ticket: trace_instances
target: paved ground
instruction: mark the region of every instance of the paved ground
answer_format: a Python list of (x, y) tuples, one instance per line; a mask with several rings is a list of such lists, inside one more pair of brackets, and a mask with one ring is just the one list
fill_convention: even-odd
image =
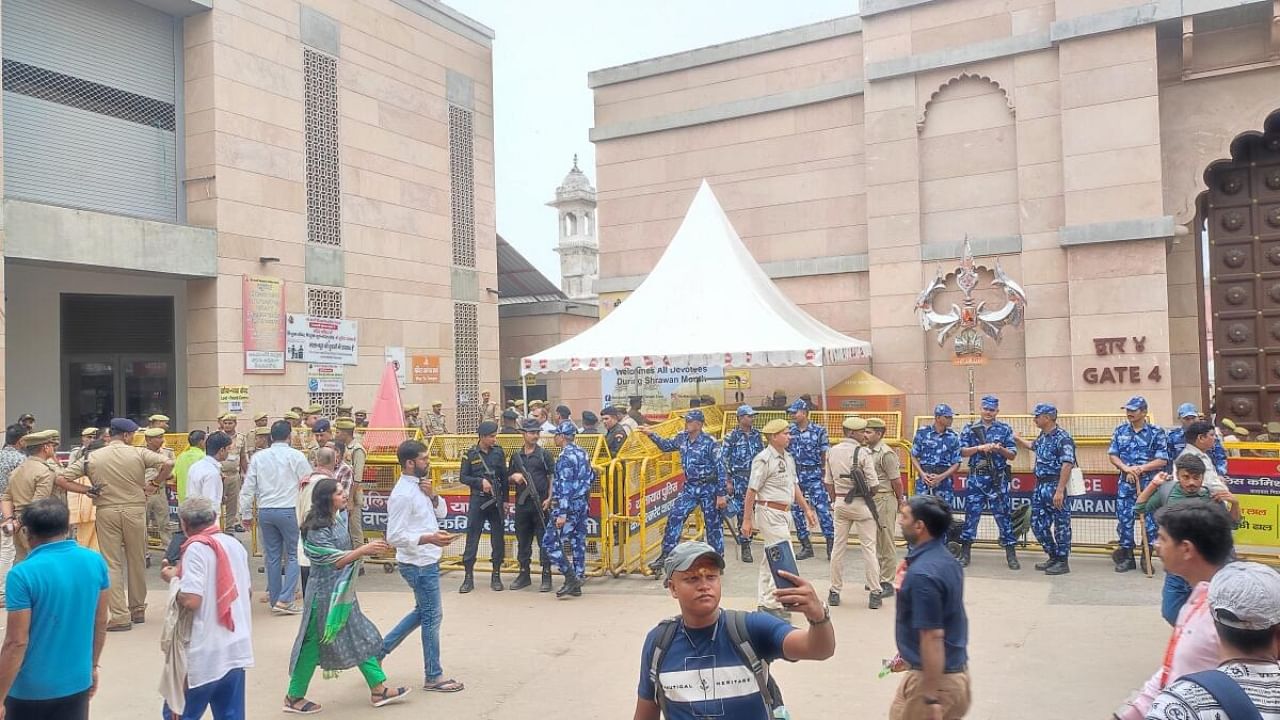
[[(359, 673), (350, 671), (333, 680), (315, 679), (309, 698), (326, 706), (326, 717), (373, 716), (404, 719), (442, 711), (452, 717), (502, 720), (541, 717), (565, 710), (581, 718), (630, 717), (634, 703), (641, 643), (648, 628), (677, 609), (656, 581), (637, 578), (592, 579), (581, 598), (560, 601), (532, 591), (493, 593), (485, 587), (466, 597), (456, 593), (461, 573), (448, 573), (444, 579), (443, 663), (448, 674), (466, 683), (466, 691), (452, 695), (428, 694), (418, 689), (422, 669), (420, 647), (415, 635), (385, 663), (391, 681), (415, 687), (406, 705), (371, 710)], [(1070, 575), (1050, 579), (1029, 569), (1035, 558), (1024, 556), (1024, 571), (1007, 571), (1000, 554), (976, 552), (966, 583), (975, 707), (968, 717), (978, 720), (1105, 718), (1159, 663), (1169, 630), (1158, 615), (1160, 576), (1150, 579), (1135, 573), (1115, 576), (1106, 557), (1078, 557)], [(893, 656), (893, 599), (878, 611), (868, 611), (861, 593), (846, 592), (844, 605), (832, 611), (839, 644), (836, 656), (826, 663), (777, 664), (775, 672), (795, 718), (886, 717), (897, 678), (876, 679), (882, 658)], [(108, 720), (154, 717), (158, 710), (160, 594), (154, 592), (148, 623), (128, 633), (110, 634), (104, 654), (101, 689), (93, 705), (93, 717)], [(277, 717), (286, 684), (286, 666), (298, 619), (269, 616), (263, 604), (253, 603), (256, 667), (249, 674), (249, 718)], [(398, 577), (371, 567), (361, 584), (361, 605), (380, 628), (389, 629), (410, 606), (411, 598)], [(754, 607), (755, 570), (732, 560), (726, 577), (725, 606)], [(816, 580), (825, 595), (826, 563), (802, 561), (801, 571)], [(859, 560), (851, 552), (849, 577), (860, 577)], [(255, 588), (262, 588), (263, 575), (254, 572)]]

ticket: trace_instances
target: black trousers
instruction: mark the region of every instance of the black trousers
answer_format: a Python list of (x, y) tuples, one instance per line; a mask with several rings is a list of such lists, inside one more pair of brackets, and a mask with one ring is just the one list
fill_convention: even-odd
[(486, 522), (488, 522), (491, 551), (491, 561), (495, 572), (499, 570), (505, 559), (505, 531), (503, 513), (504, 507), (502, 502), (496, 502), (487, 509), (481, 509), (481, 505), (492, 498), (471, 495), (467, 515), (467, 530), (463, 558), (464, 568), (469, 572), (474, 567), (480, 538)]
[(532, 555), (532, 543), (536, 537), (538, 543), (540, 563), (544, 571), (549, 571), (550, 563), (546, 548), (542, 545), (545, 528), (537, 508), (530, 502), (528, 505), (520, 505), (516, 507), (514, 515), (515, 530), (517, 538), (517, 559), (521, 570), (526, 572), (530, 570)]
[(40, 700), (22, 700), (7, 696), (4, 703), (6, 720), (87, 720), (89, 716), (89, 690), (77, 694), (54, 699)]

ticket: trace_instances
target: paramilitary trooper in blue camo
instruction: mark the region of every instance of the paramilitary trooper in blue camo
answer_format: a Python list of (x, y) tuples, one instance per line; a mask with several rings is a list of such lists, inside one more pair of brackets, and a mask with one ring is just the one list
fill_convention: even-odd
[(984, 508), (989, 507), (999, 531), (999, 542), (1005, 548), (1007, 565), (1013, 570), (1021, 569), (1014, 546), (1016, 541), (1012, 528), (1011, 516), (1012, 512), (1009, 484), (1011, 480), (1010, 463), (1016, 456), (1016, 446), (1011, 426), (997, 419), (1000, 401), (995, 396), (985, 395), (980, 402), (980, 419), (966, 426), (961, 435), (961, 455), (970, 461), (965, 496), (965, 522), (961, 538), (960, 562), (962, 566), (969, 566), (972, 543), (976, 537), (978, 524)]
[[(834, 523), (828, 494), (823, 479), (826, 457), (830, 444), (826, 427), (809, 422), (808, 415), (809, 405), (801, 398), (787, 407), (793, 418), (789, 431), (792, 439), (789, 450), (796, 462), (798, 485), (817, 515), (822, 532), (826, 540), (828, 560), (830, 559), (834, 540)], [(797, 537), (802, 547), (796, 556), (797, 561), (814, 557), (808, 525), (802, 508), (793, 504), (792, 511)]]
[(1034, 421), (1040, 433), (1035, 440), (1030, 442), (1019, 436), (1014, 436), (1018, 445), (1035, 453), (1034, 473), (1037, 483), (1031, 499), (1031, 526), (1035, 536), (1048, 556), (1048, 561), (1035, 564), (1035, 569), (1043, 571), (1049, 576), (1070, 573), (1068, 562), (1071, 542), (1071, 518), (1066, 489), (1071, 472), (1077, 463), (1075, 443), (1071, 435), (1056, 423), (1058, 412), (1055, 406), (1041, 402), (1034, 407)]
[[(1115, 429), (1108, 452), (1110, 461), (1120, 472), (1117, 490), (1116, 511), (1119, 548), (1113, 555), (1116, 572), (1126, 572), (1137, 568), (1133, 554), (1135, 510), (1136, 497), (1148, 484), (1156, 472), (1167, 465), (1169, 461), (1167, 434), (1161, 429), (1147, 421), (1148, 403), (1142, 396), (1134, 396), (1123, 406), (1127, 420)], [(1149, 542), (1154, 545), (1157, 533), (1157, 527), (1154, 517), (1148, 513), (1145, 517), (1145, 530)]]
[(702, 410), (692, 409), (685, 416), (685, 429), (670, 439), (663, 438), (645, 427), (641, 428), (660, 450), (667, 452), (679, 451), (684, 474), (684, 484), (668, 517), (660, 555), (650, 566), (657, 571), (666, 557), (678, 542), (686, 519), (695, 507), (701, 508), (707, 543), (723, 555), (723, 521), (721, 513), (727, 505), (727, 480), (725, 466), (717, 443), (702, 430), (705, 418)]
[(937, 404), (934, 409), (934, 424), (917, 429), (912, 442), (911, 457), (916, 466), (917, 472), (914, 493), (920, 495), (935, 495), (943, 499), (949, 508), (953, 506), (954, 488), (954, 474), (961, 463), (959, 434), (951, 428), (954, 416), (952, 408), (946, 404)]
[[(1181, 455), (1187, 444), (1186, 435), (1187, 428), (1199, 419), (1200, 415), (1195, 405), (1191, 403), (1185, 403), (1179, 406), (1177, 413), (1181, 423), (1179, 427), (1167, 430), (1168, 446), (1168, 461), (1173, 462)], [(1227, 476), (1227, 456), (1220, 437), (1215, 437), (1215, 443), (1207, 454), (1213, 462), (1215, 468), (1220, 476)]]
[[(737, 409), (738, 426), (724, 436), (721, 446), (721, 451), (729, 479), (726, 489), (729, 494), (725, 513), (726, 518), (732, 517), (737, 519), (738, 527), (742, 526), (744, 509), (743, 504), (748, 483), (753, 457), (764, 449), (765, 441), (760, 431), (754, 428), (753, 421), (755, 410), (750, 406), (744, 404)], [(740, 547), (740, 556), (743, 563), (754, 563), (750, 538), (743, 538), (740, 533), (735, 533)]]
[[(549, 561), (558, 565), (565, 578), (564, 584), (556, 593), (556, 597), (580, 596), (585, 567), (585, 554), (590, 491), (595, 475), (584, 450), (575, 443), (577, 429), (571, 421), (564, 421), (556, 427), (554, 441), (561, 451), (556, 463), (551, 496), (553, 503), (541, 546), (546, 548)], [(571, 544), (572, 562), (566, 557), (562, 545), (566, 540)]]

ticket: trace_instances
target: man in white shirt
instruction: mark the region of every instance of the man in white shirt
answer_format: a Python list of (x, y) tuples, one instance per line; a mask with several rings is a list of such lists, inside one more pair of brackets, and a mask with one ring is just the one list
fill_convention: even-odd
[[(232, 441), (231, 436), (219, 431), (207, 436), (200, 459), (189, 466), (186, 471), (186, 499), (194, 497), (203, 497), (211, 500), (218, 515), (224, 498), (221, 465), (230, 452)], [(165, 561), (172, 566), (178, 563), (181, 548), (188, 536), (180, 528), (178, 532), (174, 533), (165, 553)], [(235, 518), (228, 518), (229, 522), (234, 523)]]
[(188, 497), (178, 510), (183, 533), (189, 537), (179, 566), (165, 566), (161, 573), (166, 582), (177, 583), (177, 605), (193, 614), (186, 655), (184, 684), (180, 668), (168, 662), (161, 692), (166, 698), (165, 717), (202, 718), (207, 707), (215, 718), (245, 718), (245, 669), (254, 666), (251, 635), (250, 580), (247, 553), (242, 544), (218, 530), (216, 504), (206, 497)]
[(415, 608), (384, 637), (382, 658), (394, 650), (415, 627), (421, 628), (424, 661), (425, 691), (456, 692), (463, 689), (463, 685), (452, 678), (445, 678), (440, 662), (439, 635), (442, 613), (439, 585), (439, 563), (443, 549), (455, 539), (451, 533), (439, 529), (438, 521), (446, 516), (445, 500), (436, 494), (429, 475), (429, 464), (426, 445), (416, 440), (407, 440), (399, 446), (397, 454), (401, 469), (401, 475), (388, 499), (387, 542), (395, 548), (399, 572), (415, 593)]
[[(271, 426), (271, 447), (253, 454), (240, 494), (240, 507), (248, 511), (256, 498), (258, 521), (263, 542), (268, 592), (267, 602), (273, 613), (281, 615), (298, 615), (302, 609), (293, 601), (299, 574), (297, 555), (299, 528), (296, 512), (300, 481), (312, 473), (312, 468), (303, 454), (289, 445), (292, 428), (288, 421), (280, 420)], [(282, 562), (285, 568), (283, 583), (281, 577)]]

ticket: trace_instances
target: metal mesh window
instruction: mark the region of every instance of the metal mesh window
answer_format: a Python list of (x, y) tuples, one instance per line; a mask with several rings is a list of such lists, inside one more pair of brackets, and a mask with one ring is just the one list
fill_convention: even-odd
[(473, 152), (474, 137), (472, 112), (456, 106), (449, 106), (449, 147), (453, 265), (472, 268), (476, 266), (475, 203), (474, 165)]
[(322, 409), (322, 416), (329, 418), (336, 418), (338, 406), (342, 404), (343, 398), (343, 393), (309, 393), (309, 404), (319, 404)]
[(457, 432), (462, 433), (474, 432), (479, 422), (480, 409), (477, 401), (479, 397), (478, 334), (477, 307), (473, 303), (454, 303), (454, 342)]
[(309, 316), (330, 319), (343, 319), (343, 294), (341, 289), (307, 287), (306, 292), (306, 311)]
[(3, 86), (4, 90), (172, 132), (175, 128), (175, 110), (173, 104), (9, 59), (3, 61)]
[(341, 246), (339, 135), (337, 87), (337, 60), (331, 56), (304, 47), (304, 119), (306, 166), (306, 185), (308, 241), (333, 246)]

